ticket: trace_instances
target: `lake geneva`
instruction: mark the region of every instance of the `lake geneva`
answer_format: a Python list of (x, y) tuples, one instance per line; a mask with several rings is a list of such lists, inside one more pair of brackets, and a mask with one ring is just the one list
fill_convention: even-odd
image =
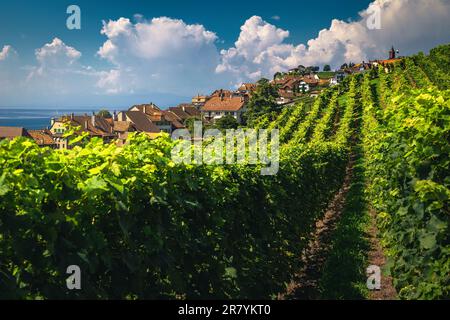
[(86, 114), (90, 115), (94, 112), (96, 112), (101, 108), (71, 108), (51, 109), (41, 108), (43, 109), (35, 108), (16, 108), (0, 107), (0, 126), (9, 126), (24, 127), (28, 129), (41, 129), (49, 127), (51, 118), (56, 118), (73, 113), (80, 115)]

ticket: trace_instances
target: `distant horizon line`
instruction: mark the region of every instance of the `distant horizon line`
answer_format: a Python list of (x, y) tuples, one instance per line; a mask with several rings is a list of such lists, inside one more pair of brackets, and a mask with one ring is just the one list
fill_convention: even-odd
[[(59, 107), (51, 106), (1, 106), (0, 104), (0, 109), (18, 109), (16, 110), (25, 109), (31, 109), (52, 110), (72, 110), (70, 109), (81, 110), (94, 111), (104, 109), (104, 110), (113, 111), (118, 111), (127, 110), (133, 106), (136, 105), (140, 105), (138, 104), (134, 104), (126, 107), (117, 107), (95, 106), (57, 106)], [(170, 107), (168, 106), (161, 106), (157, 106), (163, 109), (167, 109)], [(146, 103), (142, 103), (140, 104), (144, 104)]]

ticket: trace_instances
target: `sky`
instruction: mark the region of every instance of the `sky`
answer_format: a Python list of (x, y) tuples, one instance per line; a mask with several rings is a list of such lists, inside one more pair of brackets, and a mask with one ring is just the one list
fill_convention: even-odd
[[(100, 107), (119, 108), (138, 103), (154, 102), (163, 107), (185, 102), (198, 93), (207, 94), (218, 88), (234, 88), (243, 82), (253, 82), (263, 77), (271, 78), (275, 72), (288, 70), (301, 64), (307, 66), (329, 64), (336, 69), (344, 62), (357, 62), (377, 58), (385, 58), (392, 44), (404, 55), (428, 50), (437, 45), (450, 42), (450, 0), (407, 0), (275, 1), (239, 1), (231, 0), (220, 3), (211, 1), (175, 1), (117, 0), (113, 1), (55, 0), (26, 1), (17, 0), (0, 2), (0, 106), (17, 107)], [(71, 15), (66, 12), (70, 4), (80, 7), (80, 30), (67, 28), (66, 20)]]

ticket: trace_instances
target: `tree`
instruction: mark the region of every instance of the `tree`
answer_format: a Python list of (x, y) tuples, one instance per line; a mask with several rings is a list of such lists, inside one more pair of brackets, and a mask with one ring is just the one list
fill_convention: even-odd
[(264, 114), (271, 113), (274, 111), (278, 111), (279, 107), (275, 100), (279, 97), (277, 86), (271, 84), (268, 80), (263, 78), (257, 82), (258, 84), (257, 89), (251, 97), (247, 105), (247, 110), (244, 116), (244, 120), (247, 124), (247, 125), (251, 126), (257, 118)]
[(348, 64), (347, 63), (343, 63), (345, 64), (341, 65), (340, 69), (343, 70), (347, 69), (348, 68)]
[(269, 80), (265, 78), (261, 78), (261, 79), (257, 81), (257, 85), (259, 86), (260, 85), (265, 85), (270, 83), (270, 82)]
[(218, 129), (222, 130), (231, 129), (237, 129), (239, 125), (235, 117), (234, 117), (230, 115), (226, 115), (217, 120), (215, 124), (217, 128)]
[(320, 69), (320, 67), (316, 66), (308, 66), (305, 71), (307, 73), (318, 72)]
[(192, 136), (194, 133), (194, 122), (198, 119), (196, 119), (193, 117), (185, 119), (184, 124), (186, 128), (191, 134)]
[(329, 66), (328, 64), (324, 66), (323, 69), (324, 72), (328, 72), (332, 70), (331, 69), (330, 64)]
[(112, 118), (112, 117), (111, 113), (107, 110), (105, 109), (103, 109), (98, 112), (98, 116), (100, 116), (104, 118)]

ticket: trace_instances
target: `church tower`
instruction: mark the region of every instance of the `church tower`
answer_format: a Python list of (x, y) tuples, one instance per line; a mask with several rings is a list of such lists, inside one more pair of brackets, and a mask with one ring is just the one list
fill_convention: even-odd
[(393, 46), (392, 46), (391, 50), (389, 52), (389, 59), (395, 59), (396, 57), (396, 52)]

